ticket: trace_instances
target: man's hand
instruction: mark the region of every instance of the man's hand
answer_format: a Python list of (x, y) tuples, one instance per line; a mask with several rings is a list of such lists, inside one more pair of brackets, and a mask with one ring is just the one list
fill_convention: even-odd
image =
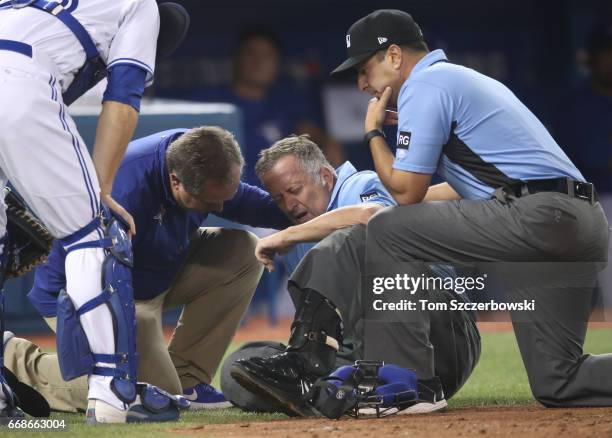
[(128, 144), (131, 139), (138, 120), (138, 113), (132, 106), (114, 101), (105, 101), (98, 122), (93, 154), (93, 161), (99, 181), (102, 202), (128, 223), (130, 227), (130, 235), (133, 236), (136, 232), (134, 221), (131, 215), (110, 196), (114, 179)]
[(386, 111), (392, 91), (390, 87), (386, 87), (379, 99), (373, 96), (368, 105), (364, 128), (364, 132), (367, 133), (375, 129), (381, 129), (384, 124), (388, 124), (397, 123), (397, 113), (390, 111)]
[(113, 199), (109, 193), (101, 193), (101, 199), (103, 203), (125, 221), (129, 226), (129, 230), (130, 238), (136, 234), (135, 222), (131, 214), (123, 207)]
[(281, 231), (271, 235), (260, 239), (256, 247), (255, 252), (256, 257), (270, 273), (274, 270), (274, 259), (275, 255), (284, 253), (290, 250), (293, 245), (286, 236), (285, 231)]

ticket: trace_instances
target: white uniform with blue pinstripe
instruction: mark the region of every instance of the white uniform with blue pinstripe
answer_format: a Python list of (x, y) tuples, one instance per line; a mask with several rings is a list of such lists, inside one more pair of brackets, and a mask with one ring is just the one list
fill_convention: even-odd
[[(99, 190), (93, 166), (85, 145), (62, 101), (61, 94), (68, 88), (75, 74), (85, 61), (85, 52), (70, 30), (59, 20), (35, 8), (12, 9), (8, 0), (0, 0), (0, 40), (10, 40), (22, 42), (32, 47), (32, 58), (13, 51), (0, 50), (0, 101), (2, 105), (0, 124), (0, 167), (4, 173), (2, 180), (9, 179), (25, 198), (28, 204), (45, 223), (55, 237), (61, 238), (70, 234), (87, 224), (97, 212), (99, 201)], [(89, 33), (108, 68), (120, 64), (138, 65), (147, 71), (147, 85), (152, 84), (159, 22), (158, 8), (154, 0), (63, 0), (64, 5)], [(0, 231), (4, 230), (6, 219), (1, 208), (0, 219)]]
[[(0, 188), (9, 180), (56, 238), (66, 237), (87, 225), (99, 213), (100, 189), (91, 157), (61, 97), (85, 61), (85, 53), (80, 43), (64, 24), (50, 14), (31, 7), (13, 10), (7, 0), (0, 0), (0, 40), (5, 40), (5, 48), (0, 51)], [(87, 30), (108, 67), (121, 64), (137, 65), (147, 71), (147, 85), (152, 83), (159, 23), (158, 9), (155, 0), (64, 0), (63, 4)], [(101, 266), (104, 256), (101, 248), (73, 251), (66, 259), (67, 291), (77, 308), (100, 293)], [(114, 333), (110, 312), (102, 306), (82, 316), (81, 320), (94, 353), (114, 353)], [(90, 376), (89, 398), (102, 400), (118, 408), (124, 407), (109, 389), (110, 377)], [(6, 227), (5, 204), (0, 199), (0, 236), (4, 235)], [(81, 241), (98, 239), (97, 232), (93, 232)], [(0, 395), (0, 409), (4, 402)]]

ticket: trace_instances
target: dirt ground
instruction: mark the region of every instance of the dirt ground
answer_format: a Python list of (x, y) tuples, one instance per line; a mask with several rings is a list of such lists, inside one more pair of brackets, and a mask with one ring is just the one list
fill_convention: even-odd
[[(347, 418), (337, 421), (322, 419), (292, 419), (263, 422), (249, 422), (226, 424), (209, 424), (195, 427), (175, 428), (167, 430), (168, 434), (183, 436), (212, 437), (246, 437), (250, 438), (305, 437), (312, 438), (335, 437), (387, 437), (404, 436), (413, 438), (450, 437), (559, 437), (568, 435), (573, 438), (588, 437), (612, 437), (612, 408), (552, 409), (547, 409), (534, 404), (529, 406), (492, 406), (477, 408), (455, 408), (444, 412), (425, 415), (395, 416), (379, 419), (353, 419)], [(264, 319), (254, 318), (241, 327), (233, 340), (238, 343), (262, 339), (287, 339), (291, 318), (282, 319), (276, 327), (270, 327)], [(493, 321), (477, 323), (481, 332), (506, 332), (513, 329), (506, 315), (500, 315)], [(38, 336), (27, 336), (44, 348), (54, 348), (54, 335), (45, 334)], [(596, 322), (588, 324), (590, 328), (611, 327), (612, 322)], [(172, 328), (166, 328), (165, 334), (168, 339), (172, 332)]]
[(412, 438), (425, 437), (501, 437), (518, 436), (522, 438), (535, 437), (571, 436), (572, 438), (612, 436), (612, 408), (550, 409), (537, 406), (511, 407), (460, 408), (438, 413), (423, 415), (392, 416), (379, 419), (343, 419), (338, 421), (317, 419), (292, 419), (275, 421), (209, 425), (187, 428), (179, 428), (168, 431), (173, 434), (184, 436), (271, 438), (282, 437), (308, 437), (312, 438), (357, 436), (361, 438), (370, 437), (408, 436)]

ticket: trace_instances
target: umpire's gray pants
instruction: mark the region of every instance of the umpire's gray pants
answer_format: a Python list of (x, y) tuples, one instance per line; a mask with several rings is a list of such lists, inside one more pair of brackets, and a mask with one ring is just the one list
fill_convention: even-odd
[[(307, 289), (314, 290), (331, 300), (339, 308), (343, 321), (345, 338), (337, 361), (338, 365), (364, 358), (363, 343), (364, 335), (362, 294), (360, 293), (362, 274), (365, 269), (365, 260), (366, 228), (363, 224), (337, 231), (320, 242), (307, 253), (290, 278), (288, 289), (295, 304), (299, 303), (300, 294)], [(446, 397), (451, 398), (467, 380), (476, 364), (480, 354), (480, 337), (472, 316), (466, 312), (449, 312), (432, 312), (431, 317), (432, 321), (429, 338), (435, 347), (435, 374), (440, 377)], [(387, 360), (387, 362), (403, 365), (412, 363), (411, 357), (421, 353), (412, 349), (399, 338), (395, 338), (396, 342), (389, 342), (385, 339), (380, 338), (375, 341), (386, 349), (397, 349), (395, 354), (384, 356), (370, 356), (365, 359)], [(439, 299), (448, 301), (454, 294), (442, 293)]]
[[(584, 355), (582, 349), (589, 319), (591, 296), (597, 273), (607, 262), (608, 223), (600, 205), (558, 193), (540, 193), (519, 198), (509, 196), (498, 190), (493, 199), (483, 201), (467, 200), (425, 203), (387, 208), (371, 218), (367, 227), (366, 268), (369, 280), (377, 276), (392, 276), (399, 272), (417, 276), (427, 272), (424, 262), (441, 261), (457, 263), (470, 262), (493, 269), (509, 270), (501, 279), (506, 287), (507, 301), (535, 300), (536, 311), (511, 312), (515, 334), (535, 399), (547, 406), (612, 406), (612, 355)], [(436, 348), (431, 335), (434, 325), (427, 312), (410, 312), (410, 323), (392, 322), (365, 315), (365, 359), (383, 359), (416, 369), (418, 375), (429, 376), (434, 374)], [(364, 300), (373, 295), (370, 282), (364, 290)], [(417, 351), (422, 354), (408, 354)]]

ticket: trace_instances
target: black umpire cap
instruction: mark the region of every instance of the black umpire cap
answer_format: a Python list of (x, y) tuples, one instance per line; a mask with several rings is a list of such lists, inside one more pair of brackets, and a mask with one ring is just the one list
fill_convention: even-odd
[(419, 41), (423, 41), (423, 35), (421, 30), (410, 14), (399, 10), (391, 9), (381, 9), (373, 12), (355, 22), (349, 29), (346, 36), (346, 42), (348, 57), (342, 64), (332, 71), (331, 75), (336, 77), (347, 76), (354, 72), (354, 67), (366, 60), (380, 50), (388, 47), (393, 44), (402, 44)]

